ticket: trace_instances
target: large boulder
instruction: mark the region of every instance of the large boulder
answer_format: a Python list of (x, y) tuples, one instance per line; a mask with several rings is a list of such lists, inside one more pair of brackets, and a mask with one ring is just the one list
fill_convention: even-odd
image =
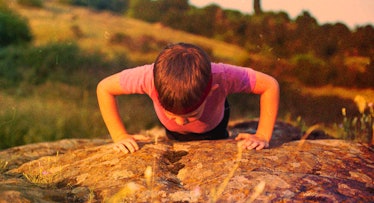
[[(270, 148), (259, 151), (240, 150), (237, 142), (232, 139), (215, 141), (171, 142), (164, 139), (156, 141), (140, 142), (140, 150), (132, 154), (117, 153), (113, 148), (110, 140), (92, 140), (72, 139), (46, 143), (40, 143), (16, 147), (0, 151), (0, 202), (209, 202), (248, 202), (254, 201), (286, 202), (297, 201), (332, 202), (374, 202), (374, 151), (368, 145), (333, 139), (307, 140), (295, 140), (296, 135), (290, 135), (295, 137), (284, 142), (278, 141), (273, 143)], [(285, 132), (300, 134), (301, 133), (290, 129)], [(279, 133), (276, 139), (286, 134)], [(232, 131), (234, 135), (238, 131)]]

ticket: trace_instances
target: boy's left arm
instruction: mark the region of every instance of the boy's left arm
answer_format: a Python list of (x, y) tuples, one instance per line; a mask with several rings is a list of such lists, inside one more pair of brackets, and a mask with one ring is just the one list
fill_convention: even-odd
[(271, 138), (277, 115), (279, 103), (279, 85), (277, 81), (272, 77), (266, 74), (256, 71), (256, 84), (252, 92), (255, 94), (260, 94), (260, 115), (259, 122), (256, 134), (241, 133), (237, 136), (236, 140), (243, 140), (243, 147), (249, 149), (254, 149), (259, 150), (265, 148), (269, 146), (269, 142)]

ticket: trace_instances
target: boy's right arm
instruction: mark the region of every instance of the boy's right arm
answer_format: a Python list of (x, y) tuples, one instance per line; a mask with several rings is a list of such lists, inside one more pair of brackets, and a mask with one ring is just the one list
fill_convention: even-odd
[(115, 148), (126, 153), (130, 152), (131, 153), (139, 149), (139, 148), (135, 140), (127, 132), (120, 116), (117, 105), (116, 96), (124, 93), (120, 84), (119, 72), (100, 81), (97, 87), (97, 96), (100, 109), (103, 119), (113, 140), (115, 144)]

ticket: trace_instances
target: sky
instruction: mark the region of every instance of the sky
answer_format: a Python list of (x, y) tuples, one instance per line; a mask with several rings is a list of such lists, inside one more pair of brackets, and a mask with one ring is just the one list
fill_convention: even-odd
[[(261, 0), (261, 7), (263, 11), (284, 11), (288, 13), (291, 19), (294, 19), (298, 16), (305, 10), (309, 12), (318, 22), (320, 24), (341, 22), (353, 29), (359, 25), (361, 26), (369, 24), (374, 25), (374, 0)], [(251, 14), (253, 13), (253, 0), (189, 0), (190, 4), (199, 7), (203, 7), (208, 5), (214, 3), (225, 9), (232, 9)]]

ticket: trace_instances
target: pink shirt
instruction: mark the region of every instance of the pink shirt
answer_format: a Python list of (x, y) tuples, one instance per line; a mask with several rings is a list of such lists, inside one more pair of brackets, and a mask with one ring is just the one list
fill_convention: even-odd
[(220, 87), (213, 91), (211, 95), (207, 97), (205, 108), (199, 120), (194, 121), (182, 126), (177, 124), (173, 119), (169, 119), (164, 113), (164, 109), (161, 105), (156, 95), (156, 90), (154, 85), (153, 70), (153, 64), (146, 65), (124, 70), (120, 73), (120, 84), (126, 94), (147, 94), (152, 99), (155, 111), (160, 121), (168, 130), (181, 133), (185, 133), (189, 132), (196, 133), (202, 133), (210, 131), (218, 125), (223, 118), (224, 114), (224, 105), (227, 95), (234, 93), (250, 93), (254, 88), (256, 81), (255, 73), (252, 69), (220, 63), (212, 63), (212, 70), (213, 78), (212, 85), (218, 84)]

